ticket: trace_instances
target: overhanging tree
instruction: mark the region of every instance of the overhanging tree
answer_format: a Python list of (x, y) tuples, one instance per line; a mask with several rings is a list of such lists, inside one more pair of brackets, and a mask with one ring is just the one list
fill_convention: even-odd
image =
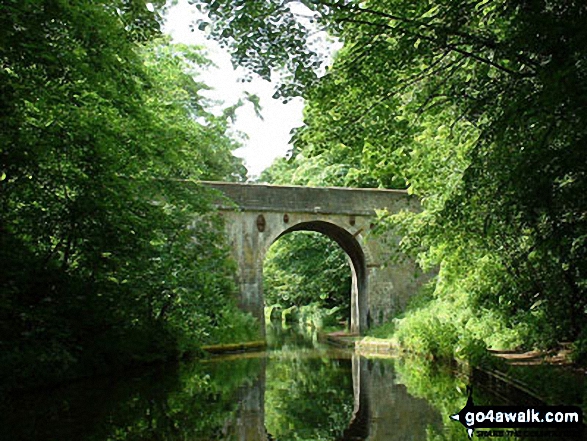
[[(230, 153), (237, 145), (226, 133), (228, 121), (211, 114), (199, 92), (206, 86), (194, 80), (192, 75), (208, 63), (200, 50), (170, 44), (159, 36), (160, 17), (143, 0), (69, 2), (42, 0), (31, 2), (6, 2), (0, 6), (0, 121), (0, 288), (0, 370), (8, 388), (105, 369), (118, 365), (174, 356), (210, 340), (218, 328), (246, 323), (231, 305), (231, 273), (218, 219), (211, 214), (210, 195), (195, 183), (195, 179), (242, 179), (244, 168)], [(150, 2), (161, 9), (163, 2)]]

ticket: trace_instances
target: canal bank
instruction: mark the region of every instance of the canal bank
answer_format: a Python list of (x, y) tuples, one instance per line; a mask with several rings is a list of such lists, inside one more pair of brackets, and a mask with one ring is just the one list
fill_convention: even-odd
[[(457, 363), (451, 364), (460, 375), (470, 376), (472, 382), (487, 393), (495, 396), (498, 401), (506, 403), (524, 403), (536, 405), (572, 405), (582, 407), (584, 415), (587, 415), (587, 381), (585, 369), (570, 362), (567, 349), (563, 344), (560, 350), (547, 352), (537, 351), (504, 351), (490, 350), (479, 366), (472, 366), (467, 363)], [(373, 337), (366, 337), (340, 331), (321, 334), (321, 340), (336, 347), (351, 349), (365, 357), (376, 357), (387, 356), (391, 357), (406, 356), (393, 340)], [(426, 355), (418, 357), (426, 359)]]

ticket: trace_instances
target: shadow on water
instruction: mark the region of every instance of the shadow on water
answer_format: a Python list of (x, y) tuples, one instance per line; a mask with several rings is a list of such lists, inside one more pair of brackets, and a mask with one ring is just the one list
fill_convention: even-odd
[(150, 370), (132, 376), (85, 381), (47, 391), (4, 397), (0, 405), (2, 439), (43, 441), (124, 440), (341, 440), (466, 440), (462, 425), (449, 420), (449, 416), (462, 408), (465, 403), (465, 380), (457, 378), (448, 370), (422, 361), (385, 359), (366, 359), (347, 351), (336, 350), (321, 344), (312, 331), (271, 325), (268, 329), (268, 352), (217, 357), (204, 361), (178, 364)]

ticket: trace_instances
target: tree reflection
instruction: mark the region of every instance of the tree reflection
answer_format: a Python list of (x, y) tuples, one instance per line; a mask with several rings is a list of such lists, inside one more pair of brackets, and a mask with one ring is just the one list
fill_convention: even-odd
[(96, 379), (49, 391), (33, 392), (10, 397), (3, 397), (0, 401), (0, 423), (3, 428), (3, 439), (35, 441), (58, 440), (96, 441), (113, 440), (200, 440), (229, 439), (230, 423), (239, 409), (240, 395), (260, 379), (263, 368), (261, 358), (244, 358), (225, 363), (192, 363), (153, 369), (138, 376), (115, 379), (111, 378)]
[(288, 357), (286, 352), (274, 357), (268, 365), (265, 395), (265, 422), (267, 430), (274, 438), (281, 440), (334, 440), (341, 435), (351, 420), (353, 409), (353, 389), (350, 359), (333, 359), (325, 357), (315, 357), (296, 358)]
[(452, 372), (418, 360), (373, 360), (321, 347), (307, 347), (314, 340), (308, 337), (302, 347), (295, 347), (290, 336), (284, 335), (280, 349), (263, 354), (243, 354), (155, 369), (130, 377), (115, 380), (108, 378), (83, 382), (64, 388), (0, 400), (0, 423), (3, 428), (3, 439), (35, 441), (56, 440), (95, 441), (160, 440), (231, 440), (246, 441), (281, 440), (386, 440), (420, 439), (437, 440), (462, 439), (462, 426), (449, 420), (449, 415), (461, 409), (464, 404), (466, 379), (457, 379)]

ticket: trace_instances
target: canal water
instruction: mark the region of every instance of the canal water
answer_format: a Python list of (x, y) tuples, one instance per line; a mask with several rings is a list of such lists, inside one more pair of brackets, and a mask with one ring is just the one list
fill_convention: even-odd
[[(271, 323), (268, 327), (268, 351), (221, 356), (209, 359), (150, 369), (120, 377), (79, 381), (67, 386), (22, 394), (4, 400), (0, 407), (2, 440), (52, 441), (117, 440), (310, 440), (466, 440), (464, 427), (448, 418), (450, 414), (458, 412), (466, 402), (466, 379), (457, 377), (449, 370), (426, 361), (360, 357), (351, 351), (335, 349), (319, 342), (316, 333), (305, 329), (286, 328)], [(482, 405), (483, 396), (475, 399)]]

